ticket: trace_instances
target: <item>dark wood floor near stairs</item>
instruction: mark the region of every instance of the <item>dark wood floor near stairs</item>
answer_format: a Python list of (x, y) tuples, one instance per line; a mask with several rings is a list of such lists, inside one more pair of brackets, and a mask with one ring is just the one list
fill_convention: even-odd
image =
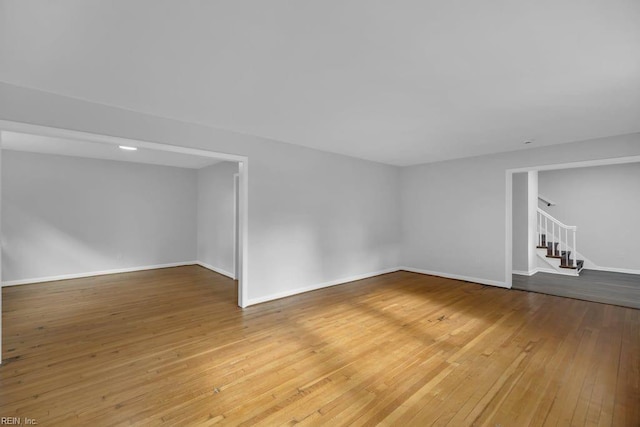
[(636, 308), (640, 308), (640, 275), (588, 270), (581, 270), (580, 276), (568, 276), (546, 273), (537, 273), (532, 276), (513, 275), (512, 286), (515, 289), (523, 290), (604, 303)]
[(232, 281), (200, 267), (190, 266), (44, 284), (4, 288), (4, 364), (0, 369), (0, 417), (34, 418), (40, 426), (177, 425), (302, 425), (359, 426), (365, 425), (422, 426), (434, 424), (456, 426), (595, 425), (640, 426), (640, 310), (480, 285), (406, 272), (393, 273), (242, 309), (235, 306), (236, 289)]

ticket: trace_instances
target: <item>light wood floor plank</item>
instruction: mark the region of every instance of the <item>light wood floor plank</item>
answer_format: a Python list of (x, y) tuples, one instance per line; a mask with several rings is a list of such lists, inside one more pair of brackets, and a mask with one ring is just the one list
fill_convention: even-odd
[(640, 312), (635, 309), (486, 286), (406, 272), (397, 272), (242, 309), (237, 308), (235, 282), (198, 266), (182, 267), (3, 288), (4, 361), (0, 371), (0, 416), (35, 418), (40, 425), (152, 426), (157, 425), (328, 425), (332, 426), (415, 425), (559, 426), (572, 425), (640, 426)]

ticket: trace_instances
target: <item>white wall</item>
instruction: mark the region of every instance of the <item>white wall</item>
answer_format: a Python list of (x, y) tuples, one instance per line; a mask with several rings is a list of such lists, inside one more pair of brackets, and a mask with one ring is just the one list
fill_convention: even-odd
[(403, 168), (401, 182), (402, 204), (402, 264), (409, 268), (439, 274), (453, 274), (497, 285), (504, 281), (504, 272), (500, 267), (504, 265), (505, 223), (505, 171), (499, 164), (479, 158), (469, 158), (455, 161), (441, 162)]
[(536, 247), (538, 245), (537, 224), (538, 190), (538, 171), (513, 173), (512, 182), (512, 268), (514, 274), (533, 275), (543, 263), (537, 256)]
[(2, 253), (3, 281), (8, 282), (191, 261), (196, 260), (196, 171), (189, 169), (3, 150), (2, 161)]
[(198, 261), (219, 272), (231, 277), (235, 276), (234, 265), (234, 211), (235, 198), (234, 193), (234, 174), (238, 173), (238, 164), (233, 162), (221, 162), (198, 170), (197, 177), (198, 194), (197, 201), (198, 230), (197, 237), (197, 251)]
[(249, 208), (250, 254), (250, 275), (258, 282), (253, 285), (254, 292), (266, 295), (311, 287), (315, 285), (396, 268), (398, 264), (399, 224), (399, 168), (293, 146), (285, 145), (287, 149), (279, 149), (250, 158), (250, 180)]
[(468, 277), (480, 283), (506, 284), (506, 169), (576, 161), (640, 155), (640, 134), (635, 134), (409, 167), (402, 169), (260, 138), (143, 114), (0, 83), (0, 119), (130, 138), (249, 156), (249, 299), (251, 303), (308, 289), (321, 285), (394, 268), (401, 264), (412, 268)]
[(528, 186), (527, 190), (528, 200), (528, 243), (527, 247), (528, 257), (528, 271), (530, 274), (536, 271), (538, 264), (537, 248), (538, 243), (537, 222), (537, 212), (538, 204), (539, 186), (538, 171), (530, 171), (527, 173), (528, 177)]
[(640, 134), (626, 135), (456, 160), (415, 166), (403, 168), (401, 178), (402, 206), (402, 264), (414, 269), (467, 277), (481, 283), (508, 285), (510, 278), (505, 276), (506, 266), (505, 246), (506, 230), (506, 170), (511, 169), (601, 159), (640, 155)]
[(578, 252), (597, 266), (606, 268), (640, 270), (640, 163), (627, 164), (546, 171), (539, 172), (539, 182), (540, 192), (553, 200), (557, 205), (542, 208), (565, 224), (578, 226), (577, 241)]
[(512, 201), (513, 207), (512, 216), (513, 220), (513, 233), (512, 238), (513, 244), (512, 248), (513, 256), (513, 263), (512, 267), (514, 271), (528, 273), (529, 271), (529, 253), (528, 249), (529, 243), (529, 214), (528, 216), (529, 207), (528, 202), (529, 198), (528, 189), (529, 185), (527, 172), (513, 174), (513, 197)]
[(400, 174), (399, 168), (222, 130), (138, 113), (6, 84), (0, 82), (0, 119), (130, 138), (247, 156), (249, 160), (248, 253), (249, 304), (397, 267), (399, 263), (399, 239), (400, 198), (398, 193)]

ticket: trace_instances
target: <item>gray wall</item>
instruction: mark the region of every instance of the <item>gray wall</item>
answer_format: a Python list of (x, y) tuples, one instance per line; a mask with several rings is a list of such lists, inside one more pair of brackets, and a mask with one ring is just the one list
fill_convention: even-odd
[(539, 172), (539, 191), (553, 200), (558, 205), (542, 208), (565, 224), (578, 226), (577, 241), (578, 251), (597, 266), (606, 268), (640, 270), (640, 163), (625, 164), (546, 171)]
[(626, 135), (463, 159), (408, 167), (402, 169), (401, 183), (402, 201), (402, 264), (411, 268), (468, 277), (482, 283), (505, 285), (511, 280), (506, 275), (505, 239), (506, 235), (506, 170), (511, 169), (591, 160), (640, 155), (640, 134)]
[(248, 253), (249, 304), (328, 283), (397, 267), (399, 263), (399, 168), (260, 138), (101, 105), (31, 89), (0, 83), (0, 119), (123, 137), (248, 156), (249, 160)]
[(143, 114), (0, 83), (0, 119), (97, 133), (249, 156), (249, 301), (254, 302), (321, 284), (405, 265), (413, 268), (469, 277), (481, 282), (503, 285), (511, 278), (506, 276), (506, 169), (635, 155), (640, 155), (640, 134), (635, 134), (402, 168), (394, 167), (332, 154), (270, 140)]
[(513, 265), (512, 267), (514, 271), (527, 272), (529, 271), (528, 241), (529, 237), (528, 204), (528, 172), (518, 173), (513, 175), (513, 197), (512, 201), (513, 205), (513, 232), (512, 237), (513, 245), (512, 249), (513, 255)]
[(513, 173), (512, 190), (512, 266), (514, 273), (531, 275), (536, 271), (538, 264), (536, 249), (538, 236), (537, 231), (538, 183), (538, 171), (527, 171), (529, 172)]
[(2, 245), (3, 281), (23, 280), (163, 264), (194, 261), (196, 257), (196, 171), (188, 169), (2, 150)]
[(238, 173), (238, 164), (233, 162), (222, 162), (198, 170), (197, 177), (198, 190), (197, 211), (198, 219), (197, 252), (199, 261), (229, 276), (234, 276), (234, 205), (235, 201), (234, 190), (234, 174)]

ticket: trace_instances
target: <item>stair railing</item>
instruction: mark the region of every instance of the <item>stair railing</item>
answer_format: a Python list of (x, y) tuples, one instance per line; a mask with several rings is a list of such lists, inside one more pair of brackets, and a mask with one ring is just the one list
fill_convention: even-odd
[[(577, 269), (577, 260), (576, 237), (577, 226), (569, 226), (564, 224), (550, 215), (538, 207), (537, 211), (538, 229), (538, 246), (548, 246), (551, 242), (552, 254), (556, 257), (556, 252), (561, 255), (564, 247), (567, 257), (567, 263), (569, 259), (569, 250), (573, 255), (572, 266)], [(558, 248), (556, 251), (556, 242)], [(572, 245), (569, 244), (571, 239)], [(556, 235), (556, 228), (558, 232)]]

